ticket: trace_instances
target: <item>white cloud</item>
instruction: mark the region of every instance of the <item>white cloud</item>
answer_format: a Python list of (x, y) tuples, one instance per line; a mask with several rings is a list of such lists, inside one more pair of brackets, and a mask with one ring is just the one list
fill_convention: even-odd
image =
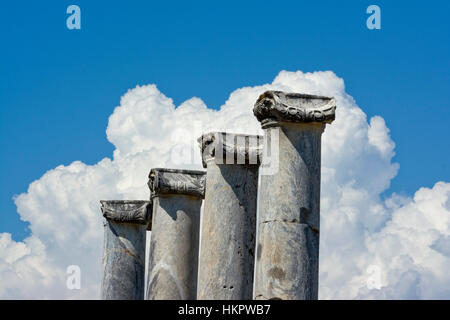
[[(391, 162), (395, 147), (383, 118), (376, 116), (367, 121), (366, 115), (345, 91), (344, 81), (331, 72), (302, 73), (281, 71), (271, 84), (234, 90), (219, 111), (208, 109), (201, 99), (193, 97), (177, 107), (153, 85), (138, 87), (128, 91), (110, 117), (107, 132), (108, 139), (116, 148), (112, 159), (105, 158), (92, 167), (78, 161), (49, 171), (38, 180), (30, 184), (28, 191), (14, 199), (22, 219), (30, 222), (31, 236), (23, 242), (14, 242), (8, 233), (0, 234), (0, 298), (98, 298), (101, 272), (101, 256), (103, 233), (99, 203), (99, 199), (147, 199), (149, 195), (146, 183), (149, 170), (153, 167), (201, 168), (200, 153), (195, 139), (203, 132), (215, 129), (254, 134), (263, 132), (252, 113), (252, 105), (263, 91), (270, 89), (334, 96), (338, 103), (336, 121), (326, 128), (323, 138), (321, 221), (320, 298), (450, 298), (450, 259), (450, 183), (438, 182), (432, 189), (422, 188), (410, 199), (394, 194), (384, 202), (379, 195), (387, 189), (398, 170), (398, 165)], [(79, 265), (82, 271), (81, 290), (68, 290), (66, 286), (66, 268), (70, 265)], [(373, 270), (378, 271), (376, 288), (367, 284), (373, 280)]]

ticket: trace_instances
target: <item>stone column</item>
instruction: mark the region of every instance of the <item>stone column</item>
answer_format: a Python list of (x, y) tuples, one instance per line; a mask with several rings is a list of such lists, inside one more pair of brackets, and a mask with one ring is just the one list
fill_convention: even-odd
[(201, 145), (203, 164), (207, 169), (206, 191), (202, 222), (199, 278), (197, 295), (198, 299), (233, 300), (252, 300), (256, 227), (257, 187), (258, 183), (258, 170), (262, 148), (262, 137), (215, 132), (204, 135), (198, 140)]
[(111, 201), (100, 201), (102, 206), (101, 209), (105, 218), (104, 227), (104, 250), (102, 262), (103, 272), (101, 287), (101, 298), (104, 300), (144, 300), (144, 294), (145, 249), (146, 239), (146, 229), (151, 217), (151, 203), (148, 201), (113, 200)]
[(200, 212), (205, 190), (205, 172), (200, 171), (165, 169), (152, 169), (149, 176), (149, 185), (153, 202), (152, 232), (150, 242), (147, 294), (147, 300), (175, 300), (196, 299), (197, 285), (199, 239)]
[[(258, 215), (258, 229), (254, 295), (255, 299), (278, 299), (309, 300), (318, 298), (319, 243), (321, 150), (321, 136), (326, 123), (331, 123), (335, 117), (335, 99), (326, 97), (275, 91), (267, 91), (258, 98), (253, 110), (254, 114), (261, 123), (265, 133), (263, 168), (266, 161), (278, 162), (278, 170), (261, 176)], [(278, 159), (266, 159), (267, 152)], [(274, 145), (270, 145), (270, 141), (279, 141)]]

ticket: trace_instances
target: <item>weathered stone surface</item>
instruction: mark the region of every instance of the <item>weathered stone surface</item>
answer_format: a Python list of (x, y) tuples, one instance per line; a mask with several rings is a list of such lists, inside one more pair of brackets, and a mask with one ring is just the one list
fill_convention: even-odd
[(261, 160), (263, 143), (262, 145), (263, 136), (253, 135), (246, 135), (221, 132), (211, 132), (201, 136), (198, 140), (200, 146), (202, 157), (203, 165), (206, 169), (206, 164), (209, 160), (213, 160), (217, 164), (260, 164)]
[[(273, 93), (269, 92), (260, 97), (255, 106), (254, 112), (262, 123), (266, 135), (277, 131), (279, 142), (279, 150), (278, 154), (279, 168), (273, 175), (261, 175), (258, 218), (258, 233), (254, 299), (291, 299), (298, 300), (318, 298), (318, 273), (320, 214), (320, 191), (321, 137), (325, 124), (334, 120), (334, 99), (330, 98), (296, 94)], [(294, 115), (294, 112), (284, 112), (287, 105), (303, 111)], [(321, 116), (316, 118), (316, 110), (320, 110)], [(260, 105), (265, 105), (264, 110)], [(268, 101), (266, 106), (264, 99)], [(266, 136), (265, 141), (269, 140)]]
[(334, 98), (306, 94), (294, 93), (287, 93), (279, 91), (267, 91), (258, 98), (255, 104), (253, 111), (258, 120), (264, 124), (264, 120), (268, 119), (286, 122), (318, 122), (331, 123), (335, 118), (336, 102)]
[(111, 200), (107, 201), (100, 201), (102, 205), (101, 209), (104, 217), (109, 220), (119, 222), (123, 222), (141, 224), (147, 224), (151, 219), (151, 204), (149, 201), (121, 200)]
[(102, 262), (103, 272), (101, 288), (101, 298), (105, 300), (140, 300), (144, 299), (144, 285), (146, 230), (151, 213), (151, 205), (150, 201), (111, 200), (113, 201), (100, 201), (102, 205), (102, 213), (105, 218), (104, 229), (104, 250)]
[(205, 172), (185, 170), (151, 169), (149, 185), (152, 191), (153, 207), (153, 216), (152, 231), (150, 243), (147, 295), (147, 300), (159, 300), (164, 299), (173, 300), (196, 299), (197, 284), (200, 216), (201, 205), (204, 194)]
[(201, 171), (173, 169), (159, 168), (155, 168), (150, 171), (148, 185), (151, 191), (152, 195), (169, 194), (180, 194), (196, 196), (204, 199), (205, 185), (205, 178), (206, 180), (205, 172)]
[[(269, 223), (263, 223), (259, 224), (258, 231), (265, 235), (261, 238), (257, 248), (257, 264), (258, 286), (255, 293), (255, 299), (273, 299), (292, 300), (317, 299), (318, 295), (318, 290), (319, 234), (311, 229), (307, 224), (301, 223), (277, 221)], [(262, 289), (260, 285), (268, 287)]]
[[(256, 225), (256, 210), (259, 160), (249, 165), (249, 152), (260, 156), (262, 149), (257, 143), (249, 149), (249, 136), (234, 135), (224, 144), (223, 133), (214, 133), (207, 135), (200, 139), (202, 153), (204, 163), (207, 167), (207, 180), (205, 200), (203, 213), (199, 276), (198, 287), (198, 299), (236, 300), (252, 299), (254, 262)], [(246, 164), (237, 164), (234, 157), (228, 157), (231, 162), (223, 161), (222, 154), (217, 158), (217, 153), (213, 149), (220, 150), (225, 149), (236, 156), (236, 152), (241, 152)], [(257, 142), (262, 140), (262, 137), (250, 136)], [(233, 140), (238, 146), (233, 145)], [(243, 141), (243, 145), (238, 144)]]

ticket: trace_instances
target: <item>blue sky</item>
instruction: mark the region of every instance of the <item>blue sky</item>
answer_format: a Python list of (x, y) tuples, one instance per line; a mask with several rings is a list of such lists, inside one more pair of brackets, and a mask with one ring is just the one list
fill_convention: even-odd
[[(448, 14), (450, 5), (445, 1), (347, 1), (343, 4), (335, 1), (292, 1), (160, 2), (131, 0), (122, 3), (99, 1), (46, 1), (2, 4), (0, 15), (0, 31), (2, 42), (0, 53), (0, 182), (0, 232), (10, 232), (15, 240), (21, 240), (29, 234), (26, 223), (20, 221), (12, 197), (27, 190), (28, 184), (56, 166), (78, 160), (91, 164), (112, 155), (113, 147), (106, 139), (105, 131), (109, 116), (125, 92), (139, 84), (156, 83), (159, 89), (178, 104), (193, 96), (201, 97), (209, 107), (218, 108), (235, 88), (270, 83), (280, 70), (301, 71), (331, 70), (345, 80), (347, 89), (368, 116), (379, 115), (385, 119), (396, 145), (394, 162), (400, 162), (400, 171), (388, 191), (411, 195), (421, 186), (430, 187), (437, 181), (448, 181), (450, 177), (449, 112), (449, 38)], [(75, 3), (81, 8), (82, 30), (67, 30), (66, 25), (66, 7)], [(381, 30), (367, 30), (365, 10), (371, 3), (381, 7)]]

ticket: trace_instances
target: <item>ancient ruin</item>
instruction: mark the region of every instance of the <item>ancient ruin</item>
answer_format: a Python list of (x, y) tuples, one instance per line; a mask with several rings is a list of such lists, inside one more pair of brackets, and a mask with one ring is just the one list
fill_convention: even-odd
[(112, 201), (101, 201), (103, 217), (105, 217), (104, 226), (104, 250), (102, 262), (103, 270), (103, 274), (101, 288), (101, 298), (107, 300), (140, 300), (144, 298), (145, 244), (146, 246), (146, 229), (151, 217), (151, 201), (126, 201), (114, 200)]
[[(264, 131), (264, 137), (221, 132), (211, 132), (199, 138), (200, 150), (205, 171), (152, 168), (149, 175), (150, 201), (101, 201), (105, 224), (105, 231), (102, 288), (102, 299), (132, 299), (136, 300), (187, 299), (245, 300), (254, 299), (312, 300), (318, 298), (320, 206), (321, 137), (326, 125), (335, 119), (336, 100), (328, 97), (268, 90), (257, 99), (253, 111)], [(146, 230), (151, 230), (149, 257), (145, 262)], [(147, 264), (146, 296), (144, 297), (144, 271)]]
[(149, 184), (153, 206), (152, 229), (148, 267), (147, 299), (188, 300), (196, 299), (197, 291), (198, 258), (199, 250), (200, 211), (205, 192), (205, 173), (200, 171), (165, 169), (152, 169), (149, 176)]
[(334, 120), (335, 112), (335, 101), (331, 98), (300, 94), (291, 94), (269, 91), (260, 96), (254, 107), (254, 113), (261, 124), (266, 136), (275, 132), (278, 136), (278, 171), (271, 175), (262, 175), (261, 180), (259, 201), (257, 249), (254, 299), (310, 300), (318, 298), (319, 237), (320, 213), (321, 136), (326, 124)]
[(238, 135), (216, 132), (201, 136), (199, 140), (202, 152), (203, 164), (207, 169), (206, 193), (204, 204), (201, 237), (202, 237), (197, 299), (234, 300), (252, 299), (256, 226), (257, 189), (258, 185), (258, 171), (262, 149), (262, 137), (258, 136)]

